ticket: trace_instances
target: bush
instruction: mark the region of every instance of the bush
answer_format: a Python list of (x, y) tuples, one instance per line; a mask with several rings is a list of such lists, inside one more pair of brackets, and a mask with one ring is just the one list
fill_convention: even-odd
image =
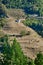
[(35, 65), (43, 65), (43, 55), (40, 51), (37, 55), (37, 57), (35, 59)]
[(20, 35), (21, 33), (21, 36), (30, 35), (30, 31), (23, 31), (25, 30), (21, 31)]
[(0, 28), (2, 28), (7, 22), (8, 21), (4, 18), (0, 18)]
[(20, 35), (21, 33), (21, 36), (25, 36), (26, 35), (26, 31), (22, 30), (24, 31), (21, 31)]
[(33, 60), (30, 60), (28, 64), (29, 65), (35, 65)]

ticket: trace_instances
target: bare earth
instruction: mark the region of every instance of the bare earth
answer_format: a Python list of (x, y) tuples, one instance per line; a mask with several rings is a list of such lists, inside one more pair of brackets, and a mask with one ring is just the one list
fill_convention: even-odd
[[(30, 28), (26, 26), (22, 23), (19, 23), (15, 22), (15, 19), (11, 17), (7, 19), (8, 21), (6, 25), (4, 26), (2, 32), (3, 30), (4, 34), (15, 35), (19, 35), (22, 30), (29, 31), (30, 31), (30, 35), (28, 35), (21, 37), (16, 37), (17, 40), (20, 44), (23, 51), (26, 56), (32, 58), (33, 60), (36, 56), (36, 55), (39, 51), (43, 52), (43, 38), (40, 38), (42, 37), (38, 35), (35, 31)], [(10, 39), (10, 41), (14, 39), (14, 36), (11, 36)]]

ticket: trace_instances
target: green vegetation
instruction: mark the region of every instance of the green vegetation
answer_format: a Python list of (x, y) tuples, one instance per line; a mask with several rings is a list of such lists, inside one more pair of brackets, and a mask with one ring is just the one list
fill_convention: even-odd
[(43, 15), (43, 0), (1, 0), (0, 2), (1, 2), (6, 5), (7, 8), (15, 8), (24, 9), (25, 12), (31, 14), (37, 14), (41, 16)]
[(7, 23), (7, 19), (5, 18), (0, 18), (0, 28), (4, 28), (2, 27)]
[(37, 58), (35, 58), (35, 65), (43, 65), (43, 54), (41, 54), (40, 51), (38, 55), (37, 53)]
[[(0, 64), (3, 65), (43, 65), (43, 54), (40, 52), (38, 53), (36, 58), (34, 59), (36, 60), (29, 59), (26, 57), (25, 56), (22, 51), (20, 46), (16, 39), (14, 39), (13, 44), (9, 44), (8, 37), (6, 34), (3, 38), (3, 41), (0, 40), (0, 41), (4, 43), (2, 46), (3, 47), (2, 51), (3, 55), (0, 55)], [(2, 38), (1, 37), (1, 39), (2, 39)]]
[[(39, 52), (36, 57), (35, 60), (30, 59), (25, 56), (21, 48), (19, 43), (18, 43), (16, 39), (14, 39), (12, 44), (10, 43), (9, 38), (6, 34), (5, 37), (4, 34), (1, 30), (0, 32), (0, 44), (2, 45), (2, 49), (0, 45), (1, 50), (0, 51), (2, 55), (0, 55), (0, 65), (43, 65), (43, 54)], [(6, 20), (7, 14), (6, 6), (8, 9), (8, 10), (15, 9), (16, 13), (14, 11), (10, 11), (13, 12), (15, 14), (12, 15), (12, 13), (11, 14), (11, 16), (13, 16), (15, 15), (16, 16), (19, 18), (20, 18), (20, 16), (25, 17), (24, 13), (23, 16), (22, 15), (22, 13), (21, 12), (17, 13), (16, 9), (18, 9), (19, 12), (19, 9), (23, 9), (23, 10), (27, 15), (32, 14), (30, 15), (35, 14), (37, 14), (39, 16), (43, 16), (43, 0), (0, 0), (0, 29), (2, 29), (5, 24), (7, 23), (7, 18)], [(43, 37), (43, 19), (33, 18), (29, 18), (24, 21), (23, 22), (25, 25), (30, 27), (36, 31), (37, 33)], [(30, 35), (30, 31), (27, 31), (27, 32), (23, 30), (23, 32), (22, 30), (20, 34), (22, 35), (20, 36)], [(8, 13), (10, 12), (9, 10)], [(3, 35), (4, 37), (2, 37)]]
[(34, 61), (32, 60), (31, 59), (28, 63), (28, 65), (35, 65)]
[(33, 18), (29, 18), (27, 19), (23, 22), (26, 26), (32, 27), (31, 28), (33, 29), (40, 35), (43, 37), (43, 19), (39, 19)]
[[(10, 12), (11, 16), (15, 16), (16, 17), (17, 16), (17, 18), (24, 17), (25, 15), (22, 16), (23, 13), (17, 13), (17, 11), (15, 10), (16, 11), (16, 13), (14, 12), (14, 10), (13, 11), (11, 11), (11, 7), (12, 9), (18, 9), (19, 12), (19, 9), (24, 9), (24, 10), (27, 14), (38, 14), (39, 16), (43, 16), (43, 1), (42, 0), (0, 0), (1, 3), (0, 5), (0, 17), (3, 17), (7, 15), (6, 11), (7, 11), (6, 9), (6, 7), (9, 8), (8, 10), (10, 10), (10, 11), (8, 11), (8, 14)], [(30, 18), (26, 20), (24, 23), (26, 25), (34, 29), (34, 30), (37, 31), (38, 34), (40, 34), (43, 37), (43, 19), (35, 19), (35, 18)], [(3, 20), (2, 21), (0, 20), (0, 28), (3, 27), (3, 25), (5, 24)], [(21, 35), (23, 33), (23, 35), (26, 35), (24, 34), (25, 32), (21, 32)], [(20, 5), (22, 5), (20, 6)], [(7, 6), (5, 7), (5, 6)], [(13, 14), (13, 13), (15, 13)], [(3, 4), (2, 4), (3, 3)], [(10, 11), (11, 11), (11, 12)], [(13, 13), (12, 13), (13, 12)]]
[(23, 30), (20, 32), (21, 36), (30, 35), (30, 31), (27, 31), (27, 32), (24, 30)]
[(0, 31), (0, 37), (3, 37), (4, 35), (4, 33), (1, 29)]
[(27, 59), (24, 55), (19, 44), (16, 40), (15, 38), (13, 42), (13, 43), (10, 47), (10, 45), (8, 41), (8, 36), (4, 36), (3, 41), (4, 45), (3, 43), (3, 61), (0, 61), (1, 65), (27, 65)]
[(22, 35), (20, 36), (25, 36), (26, 35), (26, 31), (22, 30), (20, 34)]
[(24, 10), (20, 9), (18, 9), (12, 8), (14, 9), (11, 8), (7, 9), (7, 11), (8, 15), (18, 19), (23, 18), (27, 17), (26, 16)]
[(7, 11), (5, 5), (4, 4), (0, 4), (0, 18), (5, 17), (7, 16), (7, 12), (5, 11)]

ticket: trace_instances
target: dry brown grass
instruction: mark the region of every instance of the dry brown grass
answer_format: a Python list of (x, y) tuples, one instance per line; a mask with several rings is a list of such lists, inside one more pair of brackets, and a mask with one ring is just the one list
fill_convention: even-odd
[(8, 9), (7, 12), (9, 16), (16, 18), (25, 18), (26, 15), (25, 14), (23, 10), (21, 9)]
[[(24, 23), (16, 23), (15, 20), (16, 19), (10, 18), (8, 19), (8, 23), (7, 23), (9, 27), (8, 28), (10, 29), (5, 29), (6, 25), (3, 29), (3, 32), (6, 34), (11, 34), (9, 35), (18, 34), (16, 35), (21, 34), (19, 33), (23, 30), (28, 31), (30, 31), (30, 35), (28, 35), (21, 37), (16, 37), (17, 40), (20, 44), (23, 51), (25, 55), (33, 59), (34, 59), (37, 53), (37, 52), (42, 51), (43, 53), (43, 38), (40, 37), (35, 31), (30, 28), (25, 26), (25, 25), (22, 24)], [(11, 36), (10, 39), (11, 44), (12, 42), (12, 41), (14, 38), (14, 36)]]

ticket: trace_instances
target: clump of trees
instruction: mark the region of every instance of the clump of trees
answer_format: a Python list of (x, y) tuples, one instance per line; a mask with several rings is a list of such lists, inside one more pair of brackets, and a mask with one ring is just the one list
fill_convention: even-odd
[(0, 18), (0, 28), (4, 28), (3, 27), (7, 22), (6, 18)]
[(5, 17), (7, 16), (7, 12), (5, 11), (7, 11), (5, 5), (1, 3), (0, 4), (0, 18)]
[[(13, 41), (13, 43), (10, 47), (10, 43), (8, 41), (8, 36), (5, 36), (3, 39), (3, 44), (4, 42), (3, 47), (3, 58), (0, 62), (1, 65), (27, 65), (27, 57), (25, 57), (23, 53), (19, 44), (15, 38)], [(3, 60), (3, 61), (2, 62), (2, 60)]]
[(24, 21), (23, 22), (25, 25), (30, 27), (36, 31), (37, 33), (43, 37), (43, 20), (41, 19), (31, 18), (29, 18)]
[(1, 0), (2, 3), (6, 5), (7, 8), (17, 8), (24, 9), (26, 13), (33, 14), (37, 14), (41, 16), (43, 15), (43, 0)]
[(43, 65), (43, 54), (40, 53), (40, 51), (37, 55), (37, 57), (35, 59), (35, 65)]
[(16, 39), (13, 40), (13, 44), (10, 45), (10, 42), (8, 40), (8, 36), (6, 36), (8, 35), (4, 36), (3, 41), (4, 44), (1, 46), (3, 47), (2, 51), (2, 55), (0, 55), (0, 65), (43, 65), (43, 54), (40, 52), (38, 53), (35, 59), (36, 60), (29, 59), (24, 55), (19, 44)]

